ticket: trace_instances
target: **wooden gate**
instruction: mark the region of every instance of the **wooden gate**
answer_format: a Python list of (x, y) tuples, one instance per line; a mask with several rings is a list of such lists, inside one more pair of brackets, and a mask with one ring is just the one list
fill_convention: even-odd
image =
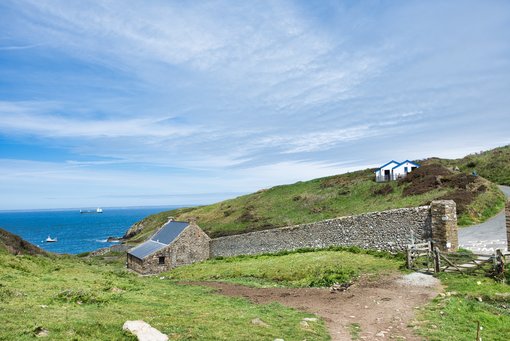
[(407, 245), (406, 252), (407, 268), (417, 270), (425, 270), (426, 265), (426, 271), (430, 272), (431, 268), (432, 254), (432, 250), (431, 241), (423, 243), (413, 244)]
[(510, 253), (505, 254), (500, 250), (496, 250), (495, 254), (491, 255), (483, 254), (479, 254), (468, 252), (442, 252), (437, 247), (433, 248), (430, 241), (426, 243), (412, 244), (407, 245), (406, 251), (407, 259), (407, 268), (425, 272), (433, 272), (437, 273), (442, 272), (477, 273), (489, 274), (502, 280), (504, 279), (505, 266), (508, 257), (510, 260)]

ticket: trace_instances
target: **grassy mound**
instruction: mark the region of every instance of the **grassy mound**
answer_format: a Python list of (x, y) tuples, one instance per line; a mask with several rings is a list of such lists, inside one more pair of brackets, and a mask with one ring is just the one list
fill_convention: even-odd
[(166, 274), (173, 279), (194, 281), (207, 280), (215, 280), (239, 283), (244, 285), (270, 287), (275, 286), (298, 287), (320, 287), (329, 286), (335, 283), (349, 283), (355, 280), (361, 274), (374, 276), (398, 270), (403, 263), (402, 259), (384, 252), (367, 251), (356, 248), (331, 248), (327, 250), (316, 251), (312, 249), (307, 249), (291, 252), (284, 252), (273, 255), (243, 256), (215, 259), (200, 263), (174, 269)]
[[(19, 255), (14, 256), (0, 249), (0, 313), (2, 317), (1, 340), (30, 340), (47, 333), (47, 339), (56, 340), (137, 340), (121, 330), (125, 320), (144, 320), (167, 335), (173, 340), (272, 340), (279, 338), (294, 340), (330, 340), (322, 320), (310, 325), (307, 330), (299, 326), (303, 318), (313, 316), (277, 304), (257, 305), (240, 298), (231, 298), (212, 293), (210, 289), (194, 286), (179, 285), (159, 277), (140, 277), (114, 266), (91, 260), (85, 260), (71, 256), (56, 256), (52, 257)], [(269, 325), (262, 327), (250, 323), (256, 317)]]
[(459, 203), (459, 220), (461, 225), (467, 225), (483, 221), (496, 213), (503, 207), (504, 197), (496, 186), (480, 177), (472, 177), (460, 172), (454, 172), (440, 165), (420, 167), (402, 182), (375, 183), (373, 170), (369, 169), (355, 172), (270, 188), (233, 199), (206, 206), (173, 210), (150, 216), (132, 226), (125, 236), (128, 241), (139, 242), (144, 240), (172, 216), (179, 220), (197, 219), (202, 229), (212, 237), (216, 237), (305, 223), (343, 216), (353, 215), (396, 208), (413, 207), (427, 204), (436, 199), (453, 199)]

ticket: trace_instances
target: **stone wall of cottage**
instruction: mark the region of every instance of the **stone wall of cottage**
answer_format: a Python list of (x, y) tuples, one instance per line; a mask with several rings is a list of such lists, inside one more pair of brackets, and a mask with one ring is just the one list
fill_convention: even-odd
[[(195, 224), (191, 224), (185, 228), (177, 238), (168, 246), (152, 254), (141, 260), (128, 254), (127, 257), (127, 267), (140, 273), (145, 274), (152, 274), (166, 271), (178, 266), (190, 264), (208, 259), (209, 257), (209, 246), (210, 238)], [(160, 257), (164, 257), (163, 263), (160, 263)]]
[(405, 249), (406, 245), (412, 242), (419, 243), (437, 239), (437, 246), (444, 250), (448, 244), (451, 251), (457, 248), (457, 218), (455, 212), (455, 201), (437, 201), (430, 205), (413, 208), (405, 208), (338, 218), (312, 223), (217, 238), (210, 241), (210, 257), (244, 255), (267, 253), (304, 248), (322, 248), (330, 246), (358, 246), (363, 248), (393, 251), (400, 251)]

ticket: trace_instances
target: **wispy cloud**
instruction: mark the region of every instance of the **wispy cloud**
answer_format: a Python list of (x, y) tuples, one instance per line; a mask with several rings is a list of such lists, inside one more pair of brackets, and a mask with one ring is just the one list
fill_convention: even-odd
[(145, 118), (138, 118), (126, 119), (122, 118), (110, 119), (99, 118), (95, 119), (88, 118), (57, 115), (46, 112), (49, 106), (45, 103), (32, 102), (28, 103), (0, 102), (0, 129), (5, 134), (16, 132), (27, 134), (33, 134), (55, 138), (62, 137), (85, 138), (142, 137), (177, 138), (191, 134), (195, 131), (201, 130), (197, 127), (186, 127), (173, 125), (169, 119), (162, 117), (157, 119)]
[[(509, 3), (468, 1), (463, 7), (453, 0), (439, 3), (395, 2), (314, 2), (294, 0), (235, 3), (219, 0), (200, 2), (86, 1), (21, 0), (0, 2), (0, 140), (11, 146), (10, 155), (30, 161), (39, 146), (65, 151), (57, 165), (3, 163), (21, 171), (20, 183), (31, 177), (30, 188), (47, 188), (44, 181), (58, 186), (58, 176), (70, 181), (92, 179), (88, 186), (104, 195), (123, 195), (121, 180), (136, 184), (131, 193), (157, 195), (167, 193), (154, 189), (157, 181), (174, 185), (168, 192), (242, 192), (273, 184), (329, 174), (399, 158), (417, 158), (486, 148), (508, 141), (510, 93)], [(45, 176), (32, 175), (30, 167), (49, 171)], [(104, 194), (97, 183), (111, 191)]]

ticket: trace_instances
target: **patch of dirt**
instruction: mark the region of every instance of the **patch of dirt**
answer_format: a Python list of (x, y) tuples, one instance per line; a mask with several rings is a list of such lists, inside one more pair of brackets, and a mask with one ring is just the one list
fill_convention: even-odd
[(384, 185), (384, 186), (374, 189), (373, 192), (374, 195), (382, 195), (384, 196), (393, 193), (394, 190), (393, 187), (389, 184)]
[(451, 200), (455, 201), (457, 214), (461, 214), (466, 212), (469, 205), (473, 202), (475, 198), (475, 193), (471, 192), (464, 189), (458, 189), (453, 192), (445, 195), (439, 198), (441, 200)]
[(363, 340), (386, 340), (390, 339), (421, 340), (423, 339), (414, 335), (412, 329), (407, 327), (414, 317), (416, 308), (423, 305), (436, 296), (441, 289), (439, 281), (432, 279), (429, 285), (423, 286), (423, 281), (409, 280), (399, 274), (394, 274), (371, 280), (363, 277), (345, 291), (332, 291), (328, 288), (252, 288), (234, 284), (218, 282), (192, 282), (187, 284), (207, 286), (217, 289), (218, 293), (229, 296), (244, 297), (257, 304), (277, 302), (289, 307), (319, 315), (324, 319), (333, 340), (351, 340), (350, 329), (355, 322), (360, 325), (359, 337)]
[(404, 196), (418, 195), (423, 194), (436, 189), (451, 189), (449, 193), (439, 198), (445, 200), (454, 200), (457, 205), (457, 215), (466, 212), (467, 208), (476, 198), (476, 196), (486, 191), (486, 186), (482, 184), (478, 177), (462, 173), (454, 172), (439, 164), (429, 164), (421, 167), (408, 174), (406, 177), (399, 180), (399, 186), (405, 186), (403, 193)]

